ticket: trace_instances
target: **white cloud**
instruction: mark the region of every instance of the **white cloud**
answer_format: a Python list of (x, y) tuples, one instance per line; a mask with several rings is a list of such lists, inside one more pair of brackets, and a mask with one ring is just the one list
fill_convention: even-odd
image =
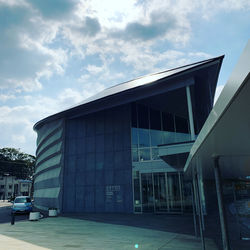
[(48, 77), (54, 74), (62, 74), (67, 61), (67, 52), (61, 48), (52, 49), (47, 46), (55, 39), (58, 29), (58, 23), (53, 22), (42, 19), (31, 7), (27, 2), (23, 1), (19, 4), (15, 1), (11, 1), (12, 5), (0, 4), (0, 24), (1, 34), (0, 41), (1, 45), (0, 50), (0, 88), (21, 91), (32, 91), (41, 89), (42, 85), (40, 79), (43, 77)]
[[(163, 1), (159, 0), (122, 1), (112, 0), (83, 0), (79, 1), (61, 0), (45, 0), (41, 1), (31, 0), (0, 0), (0, 27), (1, 31), (0, 42), (0, 101), (5, 104), (0, 107), (0, 115), (1, 145), (21, 148), (30, 153), (34, 152), (35, 132), (31, 129), (35, 122), (47, 116), (62, 110), (83, 100), (111, 85), (144, 74), (172, 68), (208, 58), (212, 56), (205, 52), (186, 49), (193, 35), (193, 20), (210, 20), (220, 13), (238, 11), (246, 11), (250, 9), (250, 2), (246, 0), (203, 0), (176, 0)], [(216, 100), (223, 87), (218, 85), (215, 98)], [(97, 67), (96, 60), (85, 61), (92, 56), (100, 59)], [(73, 68), (71, 72), (66, 72), (69, 66)], [(53, 82), (55, 75), (57, 81)], [(47, 91), (51, 91), (50, 96)]]
[(11, 100), (16, 99), (16, 96), (11, 94), (12, 95), (8, 94), (0, 94), (0, 101), (5, 102), (8, 100), (10, 100), (13, 99)]
[(105, 68), (94, 65), (89, 65), (88, 64), (87, 69), (90, 74), (97, 74), (101, 73), (104, 69)]

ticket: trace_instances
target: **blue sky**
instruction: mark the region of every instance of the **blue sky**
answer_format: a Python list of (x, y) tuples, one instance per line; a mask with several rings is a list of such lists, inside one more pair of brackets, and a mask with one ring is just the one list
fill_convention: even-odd
[(36, 144), (36, 134), (33, 130), (34, 123), (43, 118), (70, 106), (106, 88), (142, 75), (172, 68), (205, 59), (225, 54), (217, 89), (216, 97), (220, 93), (250, 36), (250, 0), (178, 0), (172, 1), (164, 0), (128, 0), (124, 1), (108, 0), (0, 0), (0, 143), (0, 147), (14, 147), (31, 154), (35, 154)]

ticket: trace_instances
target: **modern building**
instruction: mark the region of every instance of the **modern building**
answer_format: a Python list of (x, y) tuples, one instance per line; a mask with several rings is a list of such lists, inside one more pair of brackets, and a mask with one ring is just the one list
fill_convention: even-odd
[[(250, 39), (237, 64), (222, 91), (217, 101), (209, 115), (192, 148), (185, 164), (184, 171), (184, 176), (193, 183), (196, 208), (196, 212), (200, 226), (197, 225), (197, 231), (200, 231), (201, 236), (206, 233), (207, 217), (211, 212), (218, 211), (220, 222), (218, 225), (221, 229), (222, 245), (222, 249), (250, 249), (250, 163), (250, 114), (249, 116), (250, 105)], [(243, 240), (247, 241), (243, 245)], [(203, 239), (203, 246), (205, 244)]]
[(48, 117), (36, 123), (33, 128), (38, 133), (36, 154), (37, 158), (34, 185), (34, 195), (35, 207), (45, 211), (50, 207), (56, 207), (61, 212), (108, 212), (141, 213), (151, 212), (158, 213), (182, 213), (192, 208), (191, 186), (183, 179), (183, 170), (191, 148), (204, 124), (213, 106), (215, 91), (223, 56), (218, 57), (177, 68), (146, 76), (111, 87), (73, 107)]

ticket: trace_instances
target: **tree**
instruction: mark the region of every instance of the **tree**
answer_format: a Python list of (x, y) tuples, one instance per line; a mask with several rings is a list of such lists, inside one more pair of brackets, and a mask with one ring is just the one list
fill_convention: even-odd
[(10, 148), (4, 148), (0, 149), (0, 174), (6, 173), (7, 172), (18, 177), (18, 178), (31, 179), (34, 173), (35, 169), (35, 163), (36, 159), (35, 156), (21, 152), (20, 149)]

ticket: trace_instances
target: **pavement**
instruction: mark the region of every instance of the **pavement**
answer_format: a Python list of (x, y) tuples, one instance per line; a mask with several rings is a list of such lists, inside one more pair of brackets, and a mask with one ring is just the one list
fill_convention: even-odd
[[(36, 221), (31, 221), (27, 220), (17, 221), (14, 226), (9, 223), (0, 223), (0, 249), (20, 250), (53, 249), (116, 249), (144, 249), (152, 250), (156, 249), (163, 250), (201, 250), (201, 244), (200, 239), (193, 236), (192, 227), (189, 222), (192, 222), (192, 217), (187, 216), (182, 219), (178, 216), (154, 215), (146, 215), (88, 214), (80, 215), (68, 215), (57, 217), (49, 217)], [(206, 250), (219, 250), (212, 239), (206, 237)]]

